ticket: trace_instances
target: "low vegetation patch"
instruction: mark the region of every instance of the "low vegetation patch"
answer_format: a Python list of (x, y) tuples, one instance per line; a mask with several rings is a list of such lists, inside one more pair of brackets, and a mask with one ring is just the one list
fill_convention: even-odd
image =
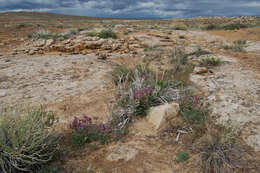
[(250, 26), (248, 25), (237, 23), (232, 23), (230, 24), (221, 25), (211, 24), (206, 26), (202, 29), (209, 30), (237, 30), (243, 28), (247, 28)]
[(28, 33), (27, 36), (29, 38), (45, 39), (47, 40), (48, 39), (53, 39), (55, 40), (59, 38), (67, 39), (71, 37), (77, 33), (74, 31), (73, 30), (62, 33), (52, 33), (47, 30), (42, 30), (44, 29), (40, 30), (34, 33)]
[(207, 57), (200, 59), (199, 64), (200, 62), (200, 66), (210, 67), (215, 66), (217, 66), (221, 64), (222, 63), (221, 59), (212, 57)]
[(156, 46), (152, 46), (144, 48), (145, 53), (146, 51), (150, 51), (155, 49), (159, 46), (154, 45)]
[(241, 40), (235, 41), (232, 46), (231, 44), (230, 46), (228, 45), (223, 46), (224, 49), (227, 50), (231, 50), (235, 52), (243, 52), (246, 50), (244, 48), (246, 44), (246, 41)]
[(188, 29), (187, 25), (186, 25), (183, 23), (178, 23), (180, 24), (176, 24), (173, 28), (173, 29), (178, 30), (182, 30), (186, 31)]
[(181, 152), (178, 152), (176, 156), (177, 156), (177, 161), (179, 162), (183, 162), (189, 159), (190, 157), (188, 153), (184, 151), (179, 151)]
[(176, 90), (180, 84), (167, 78), (161, 74), (157, 74), (147, 67), (140, 65), (135, 68), (130, 69), (122, 66), (121, 67), (117, 67), (113, 73), (115, 83), (118, 87), (118, 103), (116, 107), (120, 106), (120, 110), (114, 114), (111, 124), (112, 128), (121, 133), (123, 129), (127, 128), (127, 127), (134, 117), (139, 116), (145, 116), (150, 107), (159, 105), (170, 102), (176, 101), (178, 98), (178, 94)]
[(49, 162), (54, 159), (57, 155), (60, 149), (59, 143), (60, 137), (54, 134), (53, 130), (51, 128), (54, 122), (54, 115), (50, 112), (41, 109), (23, 108), (25, 107), (17, 108), (10, 107), (1, 110), (0, 115), (1, 118), (0, 123), (0, 149), (0, 172), (8, 173), (11, 172), (33, 172)]
[(96, 117), (93, 118), (93, 119), (85, 115), (83, 118), (74, 117), (74, 119), (70, 127), (72, 129), (72, 133), (70, 138), (70, 142), (72, 145), (73, 146), (83, 146), (87, 143), (90, 143), (96, 141), (100, 144), (104, 144), (108, 142), (108, 135), (109, 129), (110, 129), (108, 125), (101, 123), (97, 123), (98, 118)]
[(107, 38), (111, 38), (116, 39), (117, 37), (116, 32), (115, 34), (112, 30), (108, 29), (109, 30), (102, 30), (99, 34), (98, 32), (98, 37), (106, 39)]
[(86, 35), (90, 37), (97, 37), (107, 39), (107, 38), (111, 38), (116, 39), (117, 37), (116, 33), (114, 32), (110, 29), (107, 29), (103, 30), (101, 32), (97, 32), (93, 31), (92, 32), (88, 32)]

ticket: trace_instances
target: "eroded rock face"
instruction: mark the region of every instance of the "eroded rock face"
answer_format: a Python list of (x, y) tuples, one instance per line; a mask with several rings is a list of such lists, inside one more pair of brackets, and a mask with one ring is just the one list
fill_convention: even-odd
[(161, 128), (166, 126), (168, 121), (172, 119), (177, 116), (178, 113), (180, 108), (179, 109), (179, 105), (177, 103), (173, 103), (169, 104), (162, 105), (155, 107), (151, 108), (151, 109), (148, 115), (147, 116), (148, 122), (154, 125), (155, 129), (160, 130), (158, 129), (162, 129)]
[(260, 123), (260, 97), (259, 93), (260, 81), (253, 77), (254, 74), (243, 67), (236, 61), (234, 59), (222, 57), (223, 64), (215, 69), (215, 73), (211, 74), (204, 75), (192, 74), (189, 79), (194, 83), (196, 83), (206, 94), (207, 92), (208, 100), (212, 113), (211, 115), (217, 119), (217, 123), (225, 125), (229, 123), (236, 128), (241, 129), (242, 136), (249, 146), (253, 147), (256, 151), (260, 151), (260, 129), (258, 124)]

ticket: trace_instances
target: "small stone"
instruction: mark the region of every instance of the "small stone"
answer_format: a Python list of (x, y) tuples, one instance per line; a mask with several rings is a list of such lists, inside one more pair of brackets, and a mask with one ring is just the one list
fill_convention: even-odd
[(107, 54), (103, 53), (100, 53), (98, 59), (105, 60), (107, 59)]
[(178, 113), (180, 108), (179, 109), (179, 104), (175, 103), (171, 103), (173, 104), (168, 104), (162, 105), (155, 107), (151, 108), (147, 116), (148, 120), (148, 122), (154, 125), (156, 130), (162, 129), (161, 128), (166, 126), (167, 122), (168, 122), (172, 119), (177, 116)]
[(46, 42), (45, 46), (48, 47), (54, 43), (54, 40), (52, 39), (48, 39)]
[(7, 95), (6, 90), (0, 90), (0, 97), (5, 97)]
[(193, 72), (196, 74), (201, 74), (209, 72), (207, 71), (209, 70), (205, 67), (195, 67)]
[(35, 54), (35, 51), (33, 50), (29, 50), (28, 54), (29, 52), (29, 55), (31, 55)]

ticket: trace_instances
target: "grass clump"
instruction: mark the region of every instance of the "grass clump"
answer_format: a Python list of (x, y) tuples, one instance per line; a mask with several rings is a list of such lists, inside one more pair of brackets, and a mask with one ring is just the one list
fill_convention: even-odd
[(144, 50), (145, 52), (153, 50), (157, 48), (159, 46), (154, 45), (156, 46), (152, 46), (144, 48)]
[(105, 124), (101, 123), (98, 124), (97, 122), (98, 118), (96, 117), (93, 118), (93, 119), (85, 115), (83, 118), (74, 117), (74, 119), (70, 127), (73, 131), (70, 138), (70, 144), (71, 142), (72, 146), (79, 147), (83, 146), (87, 143), (90, 143), (96, 141), (100, 144), (105, 144), (108, 140), (108, 138), (109, 126)]
[(247, 167), (247, 161), (243, 158), (245, 158), (245, 154), (244, 150), (241, 145), (242, 144), (237, 143), (235, 138), (237, 138), (235, 134), (234, 134), (229, 131), (228, 133), (227, 129), (223, 128), (221, 129), (217, 129), (217, 131), (213, 131), (204, 137), (198, 142), (194, 146), (196, 151), (199, 152), (200, 156), (202, 169), (203, 169), (205, 173), (220, 173), (227, 172), (231, 173), (237, 171), (238, 169), (242, 169)]
[(178, 23), (180, 24), (176, 24), (173, 28), (176, 30), (182, 30), (186, 31), (188, 29), (187, 25), (186, 25), (183, 23)]
[(239, 41), (236, 41), (232, 44), (234, 45), (226, 45), (222, 47), (226, 50), (231, 50), (235, 52), (243, 52), (246, 50), (244, 48), (246, 43), (247, 42), (243, 41), (237, 40)]
[(97, 37), (98, 35), (98, 33), (93, 31), (91, 32), (86, 33), (86, 36), (93, 37)]
[(0, 113), (1, 120), (0, 121), (0, 140), (0, 172), (8, 173), (9, 172), (32, 172), (38, 169), (42, 166), (50, 161), (55, 158), (59, 151), (59, 145), (60, 137), (54, 134), (53, 130), (51, 128), (54, 122), (54, 116), (53, 114), (42, 109), (22, 108), (15, 108), (11, 107), (2, 109)]
[(171, 55), (172, 59), (171, 57), (170, 63), (173, 63), (174, 65), (173, 69), (174, 73), (179, 71), (183, 71), (182, 70), (185, 65), (187, 65), (188, 61), (188, 55), (186, 54), (180, 49), (175, 48), (175, 49)]
[(133, 79), (134, 73), (134, 71), (126, 66), (124, 65), (120, 66), (117, 66), (112, 73), (112, 75), (115, 85), (118, 85), (123, 83), (126, 82), (127, 79), (129, 82)]
[(99, 32), (97, 36), (101, 38), (108, 39), (106, 38), (111, 38), (116, 39), (117, 37), (116, 32), (115, 34), (112, 30), (108, 29), (107, 30), (103, 30), (100, 32)]
[(176, 156), (177, 156), (177, 161), (179, 162), (183, 162), (189, 159), (190, 157), (188, 153), (184, 151), (179, 151), (181, 152), (178, 152)]
[(222, 63), (221, 59), (212, 57), (206, 57), (201, 59), (200, 58), (199, 64), (200, 62), (200, 66), (210, 67), (214, 66), (218, 66)]

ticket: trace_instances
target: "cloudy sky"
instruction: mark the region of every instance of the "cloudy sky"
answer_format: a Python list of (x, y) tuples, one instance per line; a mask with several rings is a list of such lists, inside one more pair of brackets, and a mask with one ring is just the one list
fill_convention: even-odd
[(33, 11), (52, 12), (57, 13), (77, 15), (99, 17), (109, 17), (132, 18), (168, 18), (183, 17), (206, 16), (238, 16), (247, 15), (260, 16), (260, 0), (0, 0), (0, 12), (9, 11), (17, 11), (24, 10)]

